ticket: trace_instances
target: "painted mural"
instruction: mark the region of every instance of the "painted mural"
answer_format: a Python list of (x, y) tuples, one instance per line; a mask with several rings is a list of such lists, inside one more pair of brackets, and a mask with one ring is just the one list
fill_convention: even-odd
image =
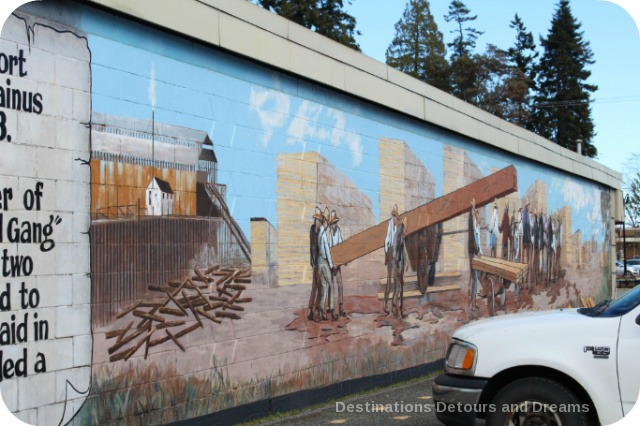
[[(610, 194), (604, 187), (533, 161), (509, 155), (460, 136), (311, 83), (86, 6), (47, 2), (23, 7), (4, 24), (0, 51), (15, 67), (0, 95), (0, 238), (5, 286), (0, 287), (0, 362), (5, 365), (0, 386), (5, 403), (20, 419), (42, 425), (55, 414), (61, 423), (163, 423), (191, 418), (273, 397), (415, 366), (443, 358), (451, 333), (459, 326), (483, 317), (532, 310), (579, 306), (581, 297), (605, 298), (610, 293)], [(33, 112), (17, 111), (8, 104), (17, 87), (32, 94)], [(57, 386), (53, 397), (28, 392), (43, 385), (45, 376)], [(60, 71), (37, 80), (35, 62)], [(80, 87), (66, 89), (79, 75), (85, 76)], [(30, 164), (26, 173), (11, 164)], [(74, 260), (58, 254), (68, 248)]]

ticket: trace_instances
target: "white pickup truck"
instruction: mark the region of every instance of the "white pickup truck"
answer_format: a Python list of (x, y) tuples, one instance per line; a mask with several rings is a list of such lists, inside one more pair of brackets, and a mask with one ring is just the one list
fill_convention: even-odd
[(638, 399), (640, 388), (640, 285), (612, 302), (603, 302), (592, 308), (564, 309), (514, 314), (480, 320), (455, 330), (445, 358), (445, 373), (434, 379), (433, 396), (438, 419), (446, 424), (472, 425), (477, 417), (486, 419), (486, 425), (571, 425), (612, 424), (628, 414)]

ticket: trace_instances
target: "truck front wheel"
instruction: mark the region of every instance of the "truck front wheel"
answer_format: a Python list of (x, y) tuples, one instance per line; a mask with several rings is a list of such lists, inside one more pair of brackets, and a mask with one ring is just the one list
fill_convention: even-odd
[(589, 405), (580, 402), (572, 392), (560, 383), (543, 377), (530, 377), (517, 380), (510, 383), (497, 393), (492, 402), (492, 407), (487, 416), (486, 425), (491, 426), (507, 426), (511, 425), (528, 426), (538, 425), (555, 426), (586, 426), (588, 422), (588, 415)]

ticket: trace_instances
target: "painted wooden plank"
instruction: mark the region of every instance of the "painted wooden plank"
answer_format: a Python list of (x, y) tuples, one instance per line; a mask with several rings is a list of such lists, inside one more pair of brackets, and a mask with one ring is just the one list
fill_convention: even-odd
[[(435, 286), (427, 288), (426, 294), (448, 291), (458, 291), (461, 289), (460, 285), (452, 284), (454, 285), (440, 286)], [(412, 290), (408, 291), (403, 291), (403, 298), (420, 297), (424, 295), (418, 290)], [(380, 300), (384, 300), (384, 292), (377, 293), (377, 298)], [(393, 299), (393, 292), (390, 292), (389, 299)]]
[(525, 277), (529, 265), (522, 263), (517, 263), (502, 259), (487, 257), (479, 257), (472, 259), (471, 265), (472, 269), (493, 274), (513, 282), (518, 282)]
[[(441, 278), (458, 278), (462, 276), (462, 273), (459, 271), (454, 271), (450, 272), (436, 272), (436, 279)], [(414, 272), (414, 274), (407, 274), (404, 276), (405, 280), (405, 284), (416, 283), (417, 281), (417, 276)], [(386, 285), (386, 277), (382, 277), (380, 280), (380, 285)]]
[[(443, 222), (470, 211), (472, 198), (478, 208), (488, 204), (496, 198), (500, 198), (517, 191), (517, 173), (514, 166), (509, 166), (501, 170), (416, 208), (400, 215), (401, 219), (407, 217), (406, 235), (408, 236), (429, 226)], [(331, 253), (334, 265), (343, 265), (383, 247), (389, 219), (347, 239), (342, 243), (331, 247)]]

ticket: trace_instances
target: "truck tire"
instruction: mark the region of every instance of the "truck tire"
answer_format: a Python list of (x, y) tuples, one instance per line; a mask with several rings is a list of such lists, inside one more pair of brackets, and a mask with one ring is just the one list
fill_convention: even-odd
[(487, 415), (486, 424), (490, 426), (506, 426), (510, 425), (529, 426), (537, 425), (558, 426), (588, 426), (588, 405), (581, 403), (571, 391), (561, 384), (548, 378), (538, 377), (530, 377), (517, 380), (506, 385), (493, 399), (491, 409)]

